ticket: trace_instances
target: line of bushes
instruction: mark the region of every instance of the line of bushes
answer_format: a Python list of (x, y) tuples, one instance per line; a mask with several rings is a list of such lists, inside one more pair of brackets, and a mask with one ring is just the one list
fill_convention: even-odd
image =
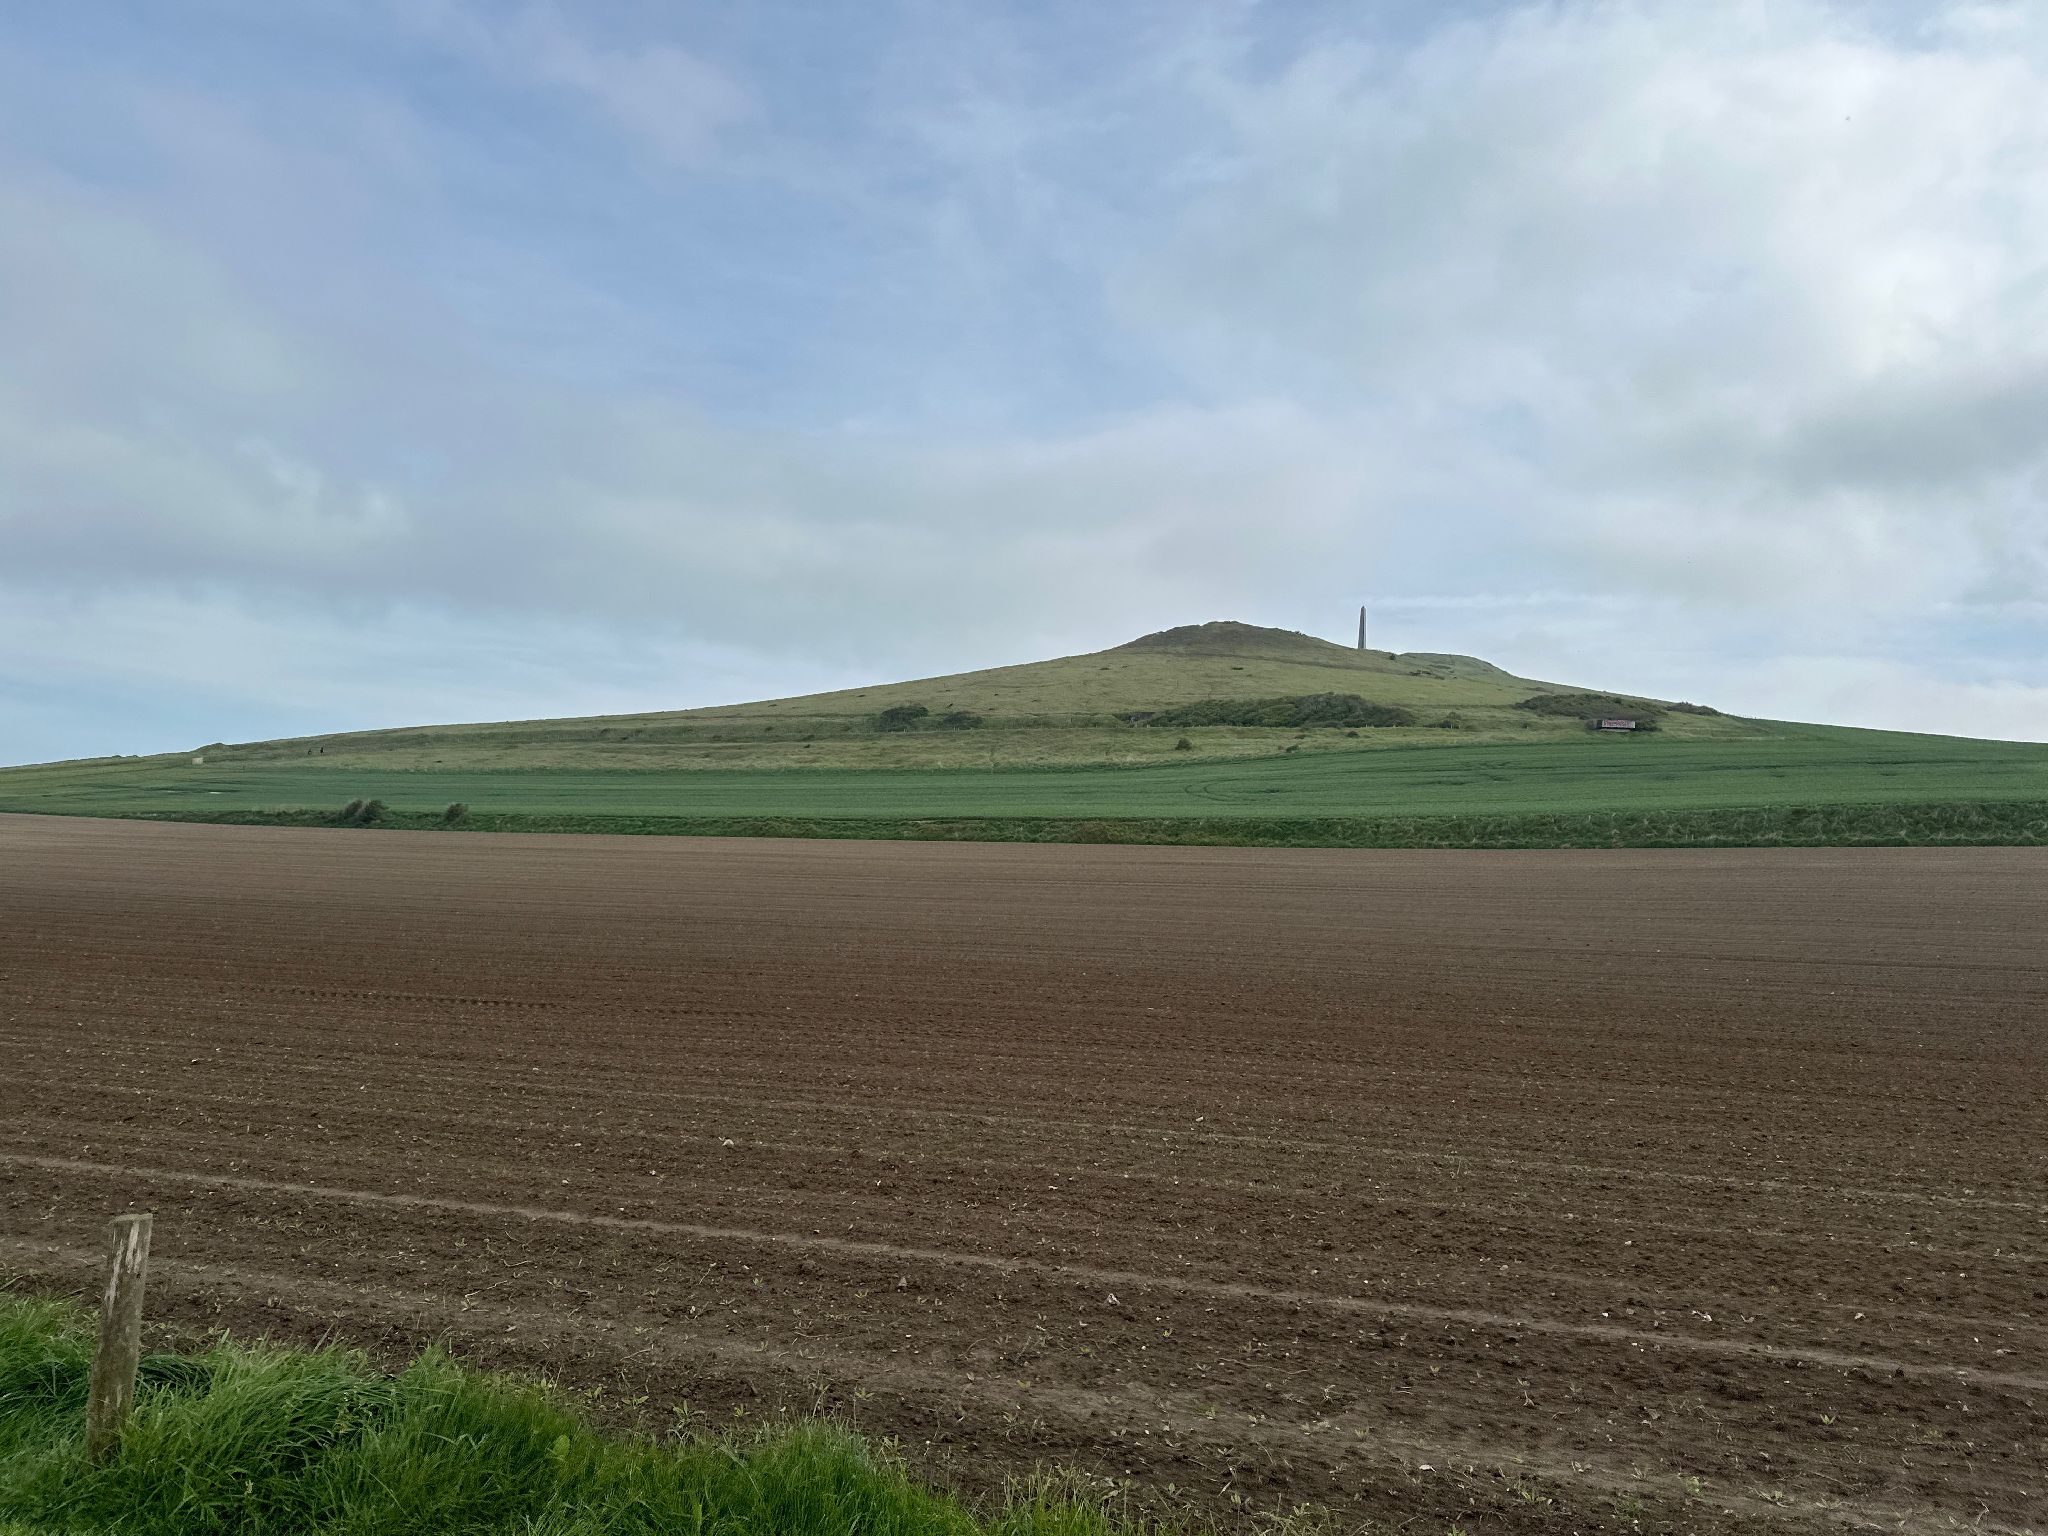
[[(351, 801), (329, 819), (332, 824), (361, 827), (382, 825), (392, 821), (392, 810), (380, 799), (358, 799)], [(464, 821), (469, 816), (469, 808), (464, 802), (453, 802), (440, 813), (439, 819), (442, 824), (453, 826)]]
[[(1600, 719), (1621, 718), (1633, 720), (1638, 730), (1655, 731), (1665, 711), (1664, 707), (1650, 700), (1596, 692), (1560, 692), (1540, 694), (1518, 701), (1513, 708), (1546, 716), (1579, 718), (1594, 726)], [(1690, 706), (1690, 713), (1717, 713), (1702, 706)]]
[[(458, 823), (445, 822), (440, 812), (391, 811), (377, 824), (391, 830), (430, 830), (804, 838), (1400, 848), (1717, 847), (1760, 846), (2048, 846), (2048, 801), (1972, 802), (1636, 811), (1354, 817), (943, 817), (659, 816), (570, 812), (474, 812)], [(133, 813), (133, 818), (233, 825), (332, 826), (332, 812), (283, 809)]]
[(931, 727), (956, 730), (978, 728), (986, 722), (984, 717), (967, 710), (954, 710), (934, 715), (926, 705), (913, 703), (889, 707), (879, 712), (876, 718), (877, 729), (884, 732), (899, 732)]
[(1118, 716), (1129, 723), (1177, 729), (1204, 726), (1278, 727), (1282, 728), (1325, 727), (1343, 728), (1408, 726), (1416, 723), (1416, 715), (1403, 707), (1373, 702), (1355, 694), (1322, 693), (1257, 699), (1209, 699), (1157, 711), (1132, 711)]

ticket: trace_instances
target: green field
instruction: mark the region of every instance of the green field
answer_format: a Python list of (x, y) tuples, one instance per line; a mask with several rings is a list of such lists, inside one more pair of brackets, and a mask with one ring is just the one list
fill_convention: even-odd
[[(384, 802), (384, 825), (428, 825), (459, 801), (467, 828), (1354, 843), (1359, 845), (1795, 841), (2039, 841), (2039, 803), (2048, 802), (2048, 746), (1748, 720), (1638, 700), (1617, 703), (1657, 729), (1633, 734), (1588, 731), (1572, 690), (1503, 673), (1471, 658), (1360, 653), (1282, 632), (1207, 625), (1085, 657), (831, 695), (669, 715), (418, 728), (195, 749), (193, 753), (0, 770), (0, 810), (213, 820), (319, 821), (354, 799)], [(1126, 716), (1188, 703), (1334, 695), (1402, 711), (1414, 723), (1353, 729), (1229, 725), (1159, 728)], [(914, 703), (928, 714), (892, 730), (879, 711)]]
[[(2048, 746), (1816, 729), (1763, 741), (1715, 743), (1600, 737), (1517, 746), (1440, 747), (1149, 766), (978, 770), (394, 770), (260, 763), (214, 767), (164, 760), (20, 770), (0, 774), (0, 810), (203, 819), (261, 819), (243, 813), (334, 812), (352, 798), (380, 798), (405, 821), (432, 820), (452, 801), (468, 805), (473, 826), (637, 830), (749, 830), (660, 823), (842, 821), (884, 836), (910, 821), (1112, 821), (1183, 824), (1194, 835), (1207, 823), (1635, 816), (1646, 831), (1688, 813), (2029, 803), (2048, 800)], [(1298, 840), (1345, 840), (1328, 829)]]

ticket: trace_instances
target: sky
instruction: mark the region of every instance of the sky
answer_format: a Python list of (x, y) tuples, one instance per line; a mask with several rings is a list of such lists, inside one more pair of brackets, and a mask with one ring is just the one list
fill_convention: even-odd
[(691, 707), (1098, 650), (1168, 625), (1231, 618), (1348, 639), (1364, 601), (1379, 648), (1474, 653), (1527, 676), (1708, 702), (1736, 713), (2043, 741), (2048, 721), (2048, 2), (1315, 3), (576, 0), (94, 0), (0, 8), (0, 763), (385, 725)]

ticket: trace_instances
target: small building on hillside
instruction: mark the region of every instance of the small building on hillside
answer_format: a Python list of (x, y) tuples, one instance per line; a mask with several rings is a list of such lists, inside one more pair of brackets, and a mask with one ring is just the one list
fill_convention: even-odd
[(1625, 718), (1603, 718), (1597, 721), (1597, 728), (1604, 731), (1634, 731), (1638, 729), (1638, 723), (1635, 719)]

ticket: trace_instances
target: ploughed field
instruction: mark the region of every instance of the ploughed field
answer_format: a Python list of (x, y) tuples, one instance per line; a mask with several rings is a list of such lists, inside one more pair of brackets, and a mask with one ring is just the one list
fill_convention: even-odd
[(723, 1422), (826, 1407), (971, 1486), (1058, 1461), (1227, 1514), (1317, 1502), (1421, 1529), (2048, 1529), (2048, 855), (2028, 849), (1434, 853), (384, 834), (0, 817), (0, 1274), (84, 1292), (98, 1270), (104, 1217), (131, 1206), (158, 1212), (153, 1317), (303, 1338), (332, 1333), (392, 1354), (444, 1338), (467, 1357), (558, 1374), (629, 1418)]

